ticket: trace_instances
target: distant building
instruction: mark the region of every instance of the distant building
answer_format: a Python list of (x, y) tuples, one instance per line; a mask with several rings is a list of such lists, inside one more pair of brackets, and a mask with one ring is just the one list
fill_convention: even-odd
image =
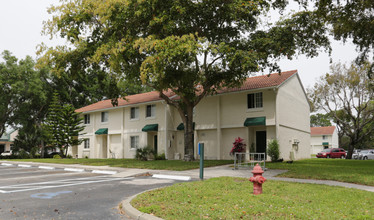
[[(286, 72), (248, 78), (241, 87), (221, 90), (217, 94), (205, 97), (194, 109), (194, 156), (198, 159), (198, 143), (205, 143), (205, 159), (233, 159), (229, 154), (235, 138), (239, 137), (243, 138), (246, 145), (246, 151), (253, 153), (265, 153), (270, 140), (278, 139), (280, 147), (280, 157), (286, 159), (297, 159), (310, 158), (310, 105), (298, 74), (296, 70)], [(179, 114), (175, 108), (168, 105), (159, 96), (158, 91), (132, 95), (118, 100), (118, 106), (113, 107), (110, 100), (101, 101), (76, 110), (84, 117), (85, 130), (79, 138), (86, 139), (81, 145), (72, 147), (69, 153), (73, 156), (95, 158), (134, 158), (136, 149), (148, 146), (152, 148), (160, 154), (165, 153), (166, 159), (182, 159), (184, 155), (184, 127)], [(174, 100), (180, 97), (170, 92), (164, 94)]]
[(15, 137), (18, 135), (18, 131), (12, 131), (8, 133), (4, 133), (0, 138), (0, 154), (4, 152), (10, 152), (11, 150), (11, 148), (14, 142)]
[(329, 126), (327, 127), (311, 127), (311, 154), (316, 154), (324, 149), (329, 148), (335, 148), (339, 147), (339, 139), (336, 127), (334, 126)]

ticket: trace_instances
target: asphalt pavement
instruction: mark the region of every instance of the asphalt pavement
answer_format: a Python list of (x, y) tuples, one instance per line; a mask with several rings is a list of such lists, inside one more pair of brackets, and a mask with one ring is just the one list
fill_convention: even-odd
[[(66, 206), (72, 208), (74, 203), (68, 201), (82, 200), (86, 202), (79, 203), (80, 210), (86, 210), (85, 217), (90, 216), (91, 219), (118, 219), (118, 212), (122, 212), (120, 219), (159, 219), (153, 216), (142, 213), (132, 207), (129, 202), (138, 194), (148, 190), (167, 186), (178, 182), (199, 180), (200, 170), (198, 169), (183, 171), (152, 170), (144, 169), (118, 168), (103, 166), (67, 165), (59, 164), (23, 163), (4, 161), (2, 167), (11, 166), (29, 165), (33, 167), (41, 167), (46, 166), (53, 167), (53, 170), (48, 170), (48, 172), (54, 172), (60, 171), (66, 172), (70, 170), (85, 170), (80, 173), (92, 178), (112, 178), (112, 181), (104, 182), (100, 182), (100, 184), (89, 183), (89, 190), (75, 187), (76, 190), (66, 193), (62, 190), (54, 197), (69, 195), (66, 201)], [(336, 181), (299, 179), (276, 177), (278, 175), (288, 170), (268, 170), (264, 172), (263, 176), (268, 179), (273, 180), (306, 183), (331, 185), (352, 188), (374, 192), (374, 187), (340, 182)], [(250, 178), (253, 174), (249, 168), (241, 168), (234, 170), (231, 165), (225, 165), (216, 167), (204, 168), (204, 179), (224, 176)], [(108, 212), (108, 209), (118, 207), (117, 202), (122, 200), (119, 198), (124, 198), (120, 206), (122, 209), (115, 212)], [(69, 214), (55, 216), (64, 217), (61, 219), (74, 219), (75, 213), (70, 211)], [(34, 209), (38, 209), (34, 203), (29, 203), (29, 210), (23, 213), (32, 213)], [(1, 206), (0, 207), (0, 220), (3, 216)], [(0, 177), (8, 174), (0, 172)], [(39, 196), (48, 196), (48, 194), (44, 195), (42, 191)], [(60, 209), (56, 208), (54, 212), (58, 213)], [(103, 173), (107, 173), (106, 177), (102, 177)], [(162, 178), (152, 178), (152, 176), (158, 176)], [(8, 190), (0, 187), (0, 191)], [(96, 210), (104, 210), (101, 214)], [(101, 187), (99, 191), (94, 187)], [(34, 170), (36, 174), (40, 171)], [(47, 174), (53, 176), (53, 173)]]

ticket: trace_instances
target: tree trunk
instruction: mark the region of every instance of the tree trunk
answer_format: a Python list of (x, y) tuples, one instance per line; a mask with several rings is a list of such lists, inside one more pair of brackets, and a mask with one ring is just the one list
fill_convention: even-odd
[(182, 118), (184, 125), (184, 145), (185, 153), (184, 160), (187, 161), (193, 161), (194, 159), (194, 138), (193, 119), (193, 105), (188, 105), (190, 106), (186, 106), (185, 111), (184, 117), (182, 117)]
[(44, 140), (41, 140), (41, 158), (44, 158), (45, 151), (44, 153), (45, 149), (45, 145)]

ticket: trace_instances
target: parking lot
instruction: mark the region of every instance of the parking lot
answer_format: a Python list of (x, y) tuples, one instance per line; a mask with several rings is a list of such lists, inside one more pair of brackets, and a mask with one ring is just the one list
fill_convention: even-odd
[(131, 196), (149, 189), (156, 188), (173, 184), (178, 181), (172, 180), (156, 179), (149, 176), (131, 177), (118, 177), (100, 172), (83, 171), (79, 169), (67, 169), (44, 166), (34, 166), (19, 164), (8, 164), (2, 163), (0, 166), (0, 219), (129, 219), (126, 215), (121, 214), (118, 209), (118, 206), (121, 201)]

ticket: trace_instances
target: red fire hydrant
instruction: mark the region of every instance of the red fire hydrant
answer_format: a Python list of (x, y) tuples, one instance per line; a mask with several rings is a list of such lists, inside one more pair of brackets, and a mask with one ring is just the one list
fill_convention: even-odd
[(252, 171), (252, 172), (254, 176), (252, 177), (250, 177), (249, 181), (253, 182), (254, 185), (253, 190), (253, 194), (255, 195), (262, 194), (262, 185), (266, 180), (266, 178), (261, 175), (264, 173), (264, 172), (259, 164), (257, 164)]

